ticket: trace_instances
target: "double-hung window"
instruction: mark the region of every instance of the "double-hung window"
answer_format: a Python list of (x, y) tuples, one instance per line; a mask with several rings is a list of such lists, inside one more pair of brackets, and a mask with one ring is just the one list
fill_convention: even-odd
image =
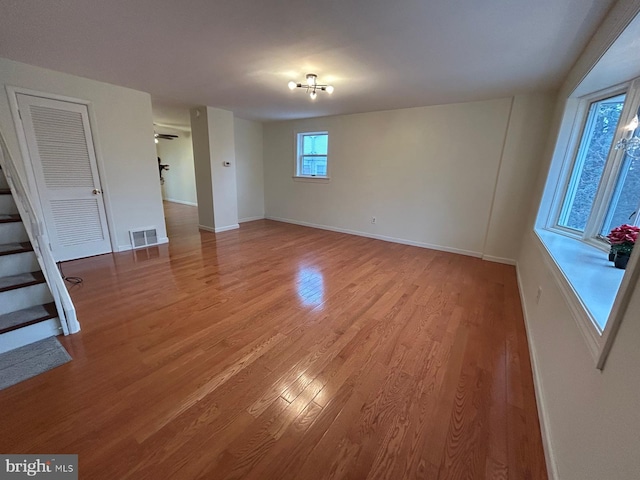
[(297, 150), (296, 161), (296, 177), (321, 178), (328, 178), (328, 142), (329, 136), (327, 131), (321, 131), (319, 132), (306, 132), (298, 133), (296, 139), (296, 146)]

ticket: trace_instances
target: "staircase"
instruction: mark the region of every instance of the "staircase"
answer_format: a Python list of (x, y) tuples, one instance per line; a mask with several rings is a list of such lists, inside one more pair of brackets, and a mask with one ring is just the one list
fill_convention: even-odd
[(4, 173), (0, 167), (0, 353), (7, 351), (62, 332), (55, 303), (24, 226)]

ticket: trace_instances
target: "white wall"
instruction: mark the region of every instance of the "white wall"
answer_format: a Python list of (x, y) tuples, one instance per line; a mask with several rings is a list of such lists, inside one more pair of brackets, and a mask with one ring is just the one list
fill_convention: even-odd
[(198, 107), (190, 110), (190, 114), (191, 124), (195, 174), (198, 210), (199, 227), (213, 232), (215, 228), (213, 200), (213, 184), (211, 172), (211, 165), (208, 122), (207, 117), (207, 111), (206, 107)]
[[(640, 288), (636, 290), (603, 371), (596, 370), (594, 361), (562, 295), (550, 273), (536, 241), (530, 233), (523, 243), (518, 265), (530, 347), (534, 368), (539, 405), (552, 457), (557, 471), (557, 480), (638, 480), (640, 469), (640, 301)], [(538, 286), (542, 287), (543, 291), (539, 304), (534, 303)]]
[[(166, 140), (160, 139), (156, 146), (158, 155), (161, 159), (163, 164), (170, 164), (170, 170), (162, 172), (165, 180), (162, 190), (164, 199), (170, 201), (192, 205), (197, 205), (193, 149), (190, 132), (180, 131), (176, 130), (169, 133), (178, 134), (178, 138), (171, 140)], [(161, 131), (164, 133), (170, 131), (166, 128)]]
[(534, 94), (514, 96), (514, 106), (512, 111), (495, 193), (495, 197), (484, 253), (485, 257), (491, 259), (516, 259), (519, 253), (520, 237), (511, 233), (526, 231), (528, 208), (535, 189), (535, 183), (540, 167), (540, 160), (543, 155), (549, 131), (550, 120), (553, 113), (555, 97), (549, 94)]
[[(264, 218), (263, 140), (262, 123), (238, 118), (233, 118), (236, 171), (237, 203), (239, 222)], [(162, 160), (163, 164), (170, 164), (170, 172), (164, 172), (165, 183), (163, 187), (163, 196), (165, 200), (192, 205), (197, 205), (196, 183), (192, 140), (190, 132), (178, 131), (170, 131), (166, 127), (161, 131), (176, 134), (180, 137), (171, 141), (165, 140), (159, 140), (157, 151)]]
[[(542, 161), (536, 190), (531, 202), (526, 234), (518, 258), (518, 267), (538, 401), (538, 406), (546, 433), (547, 454), (550, 471), (558, 480), (637, 480), (640, 475), (640, 285), (636, 287), (603, 371), (596, 370), (593, 359), (565, 301), (558, 291), (558, 286), (545, 262), (539, 243), (532, 231), (533, 225), (567, 97), (628, 22), (640, 9), (640, 0), (620, 0), (613, 8), (573, 68), (563, 86), (556, 108), (553, 133)], [(535, 302), (538, 286), (544, 291), (539, 303)]]
[(234, 123), (236, 170), (236, 175), (238, 202), (238, 212), (239, 222), (248, 221), (263, 218), (265, 213), (264, 202), (263, 148), (263, 130), (262, 123), (243, 119), (235, 118)]
[(199, 219), (200, 228), (217, 232), (238, 228), (238, 196), (237, 192), (234, 129), (234, 118), (232, 112), (206, 106), (191, 109), (191, 121), (197, 190)]
[[(114, 247), (118, 249), (130, 248), (129, 230), (143, 227), (156, 226), (160, 239), (166, 239), (166, 233), (158, 177), (150, 96), (146, 93), (36, 67), (0, 58), (0, 85), (18, 87), (90, 101), (89, 109), (92, 120), (92, 130), (100, 171)], [(13, 119), (10, 112), (8, 95), (4, 87), (0, 97), (0, 129), (5, 137), (12, 156), (24, 174), (26, 167), (21, 155)]]
[[(232, 112), (206, 106), (209, 132), (211, 167), (211, 177), (213, 185), (215, 232), (238, 228), (238, 200), (236, 180), (235, 142), (234, 135), (234, 118)], [(223, 162), (229, 162), (229, 166), (225, 166)]]
[[(513, 263), (522, 234), (521, 222), (514, 229), (510, 223), (518, 217), (529, 180), (546, 133), (550, 103), (547, 96), (536, 95), (475, 102), (264, 124), (265, 202), (267, 217), (324, 227), (477, 256), (487, 255)], [(294, 182), (294, 131), (329, 130), (330, 183)], [(371, 224), (371, 216), (377, 217), (377, 224)]]

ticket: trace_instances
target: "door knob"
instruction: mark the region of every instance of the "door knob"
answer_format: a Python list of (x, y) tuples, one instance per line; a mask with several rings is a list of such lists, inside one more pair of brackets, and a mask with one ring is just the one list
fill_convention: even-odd
[(95, 189), (91, 192), (95, 195), (101, 194), (102, 193), (100, 189)]

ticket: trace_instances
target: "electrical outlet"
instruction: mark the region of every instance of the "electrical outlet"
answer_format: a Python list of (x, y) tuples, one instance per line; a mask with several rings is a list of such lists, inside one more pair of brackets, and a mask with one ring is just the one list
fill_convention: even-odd
[(540, 285), (537, 290), (536, 300), (536, 304), (538, 304), (540, 300), (542, 293), (542, 288)]
[(375, 216), (374, 216), (372, 217), (371, 218), (371, 222), (372, 224), (376, 224), (377, 220)]

